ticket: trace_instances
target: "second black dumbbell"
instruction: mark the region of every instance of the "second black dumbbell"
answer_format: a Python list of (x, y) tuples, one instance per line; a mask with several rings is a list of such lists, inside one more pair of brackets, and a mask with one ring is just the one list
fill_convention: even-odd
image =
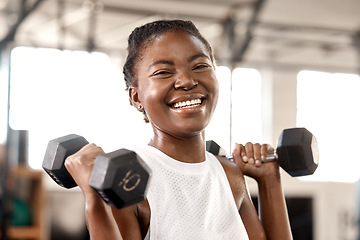
[[(311, 132), (304, 128), (292, 128), (288, 129), (284, 129), (278, 139), (278, 143), (276, 151), (270, 151), (263, 162), (264, 163), (272, 161), (278, 161), (280, 166), (289, 174), (294, 177), (301, 176), (310, 175), (314, 173), (318, 166), (319, 162), (319, 154), (318, 150), (317, 141), (315, 137)], [(221, 147), (215, 142), (211, 140), (206, 142), (206, 150), (216, 155), (221, 155)], [(233, 158), (231, 156), (227, 158)]]
[[(96, 158), (90, 181), (90, 185), (100, 196), (105, 202), (112, 206), (119, 208), (123, 208), (142, 201), (146, 198), (147, 187), (151, 176), (151, 170), (135, 152), (125, 149), (120, 149), (113, 152), (101, 155)], [(44, 158), (42, 167), (55, 182), (61, 186), (67, 188), (73, 188), (77, 185), (65, 167), (64, 163), (67, 157), (75, 153), (89, 142), (84, 137), (72, 134), (49, 141)]]

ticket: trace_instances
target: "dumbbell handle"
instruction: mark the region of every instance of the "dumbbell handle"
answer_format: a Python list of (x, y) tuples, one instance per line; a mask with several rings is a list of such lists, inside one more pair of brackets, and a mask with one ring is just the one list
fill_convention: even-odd
[[(265, 159), (261, 161), (263, 162), (261, 163), (266, 163), (276, 161), (278, 160), (278, 157), (275, 150), (273, 149), (268, 151)], [(225, 156), (229, 159), (232, 160), (233, 158), (233, 156), (231, 155), (229, 156)]]
[(264, 163), (266, 163), (276, 161), (278, 160), (278, 157), (275, 150), (273, 149), (271, 150), (269, 150), (266, 156), (265, 160), (261, 161)]

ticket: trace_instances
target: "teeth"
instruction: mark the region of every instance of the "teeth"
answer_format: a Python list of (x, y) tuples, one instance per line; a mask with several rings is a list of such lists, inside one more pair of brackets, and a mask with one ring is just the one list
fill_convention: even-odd
[(185, 107), (196, 106), (201, 104), (201, 99), (192, 99), (194, 100), (189, 100), (181, 102), (178, 102), (173, 105), (174, 108), (180, 108)]

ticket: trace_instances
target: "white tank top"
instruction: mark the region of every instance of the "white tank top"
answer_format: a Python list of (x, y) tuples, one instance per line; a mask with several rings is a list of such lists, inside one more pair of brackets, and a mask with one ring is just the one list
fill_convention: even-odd
[(172, 158), (157, 149), (150, 146), (145, 146), (147, 147), (134, 149), (139, 155), (149, 166), (152, 170), (152, 175), (148, 191), (147, 196), (151, 211), (150, 227), (147, 235), (145, 239), (158, 240), (195, 240), (208, 239), (221, 240), (230, 240), (235, 239), (248, 240), (248, 236), (240, 216), (227, 178), (223, 167), (215, 156), (207, 152), (205, 161), (200, 163), (183, 163)]

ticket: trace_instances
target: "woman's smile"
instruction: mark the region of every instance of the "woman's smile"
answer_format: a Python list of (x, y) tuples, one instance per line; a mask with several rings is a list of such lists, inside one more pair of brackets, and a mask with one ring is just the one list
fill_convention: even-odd
[(171, 106), (174, 108), (179, 109), (189, 108), (193, 108), (197, 106), (200, 106), (202, 102), (203, 101), (199, 98), (195, 99), (193, 99), (180, 102), (177, 102)]
[(175, 110), (194, 109), (199, 109), (202, 107), (205, 100), (206, 99), (204, 95), (202, 94), (186, 94), (188, 95), (183, 95), (175, 98), (170, 101), (168, 105)]

